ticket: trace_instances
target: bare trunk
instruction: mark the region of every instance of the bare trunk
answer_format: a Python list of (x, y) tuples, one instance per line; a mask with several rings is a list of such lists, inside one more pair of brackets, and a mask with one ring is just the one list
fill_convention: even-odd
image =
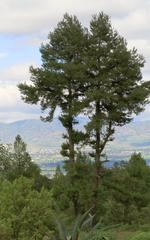
[(75, 194), (73, 200), (74, 212), (75, 216), (79, 216), (78, 215), (80, 211), (79, 200), (79, 194), (77, 194), (79, 193)]
[(95, 169), (96, 179), (95, 177), (96, 181), (96, 188), (97, 190), (99, 185), (100, 179), (100, 170), (101, 166), (100, 161), (100, 134), (98, 130), (96, 132), (96, 148), (95, 163)]
[(74, 163), (75, 161), (75, 153), (74, 146), (73, 131), (73, 122), (72, 107), (72, 90), (71, 85), (70, 83), (69, 90), (69, 118), (68, 131), (69, 147), (69, 159), (71, 163)]
[(72, 121), (70, 121), (69, 126), (68, 132), (69, 138), (69, 159), (71, 163), (74, 163), (75, 161), (75, 153), (74, 146), (73, 135), (72, 137), (73, 133), (73, 126)]
[[(95, 154), (95, 178), (94, 195), (94, 210), (96, 213), (96, 209), (98, 198), (98, 191), (100, 182), (100, 178), (101, 164), (100, 158), (101, 154), (100, 149), (100, 123), (97, 123), (97, 126), (95, 130), (96, 137)], [(99, 103), (96, 103), (96, 115), (98, 118), (100, 122), (100, 114)]]

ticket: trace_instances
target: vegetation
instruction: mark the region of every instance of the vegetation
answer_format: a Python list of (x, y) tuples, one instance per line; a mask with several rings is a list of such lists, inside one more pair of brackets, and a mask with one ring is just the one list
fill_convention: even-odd
[[(0, 144), (0, 239), (22, 240), (33, 239), (40, 240), (44, 239), (63, 240), (109, 240), (117, 238), (114, 226), (127, 227), (135, 231), (140, 230), (145, 226), (150, 223), (150, 168), (140, 154), (134, 153), (128, 162), (121, 161), (109, 169), (104, 166), (105, 158), (104, 152), (107, 143), (113, 140), (113, 136), (116, 126), (122, 126), (131, 121), (134, 115), (140, 113), (148, 102), (150, 82), (142, 82), (141, 69), (144, 65), (144, 58), (138, 54), (136, 49), (128, 50), (126, 41), (112, 28), (109, 17), (102, 12), (92, 18), (89, 30), (83, 28), (77, 18), (66, 14), (54, 31), (49, 34), (47, 44), (43, 45), (40, 50), (42, 58), (42, 66), (38, 68), (30, 67), (32, 85), (24, 84), (18, 85), (24, 101), (31, 104), (40, 104), (42, 110), (49, 110), (48, 115), (43, 120), (52, 122), (56, 108), (59, 108), (59, 119), (66, 130), (64, 137), (65, 141), (62, 146), (61, 153), (64, 157), (64, 168), (65, 172), (58, 168), (53, 179), (42, 176), (39, 167), (32, 160), (26, 149), (26, 145), (18, 134), (12, 148)], [(78, 118), (81, 114), (85, 114), (88, 119), (83, 132), (78, 129)], [(147, 238), (149, 233), (141, 233), (131, 239)], [(91, 147), (89, 152), (84, 153), (84, 146)]]
[[(94, 197), (92, 193), (95, 186), (94, 177), (94, 168), (95, 164), (82, 154), (79, 155), (75, 164), (71, 165), (66, 162), (65, 167), (65, 173), (58, 168), (53, 179), (49, 179), (41, 175), (38, 166), (31, 161), (31, 157), (26, 150), (25, 144), (19, 135), (14, 142), (15, 149), (10, 149), (1, 145), (0, 156), (1, 163), (0, 186), (0, 239), (24, 240), (27, 239), (51, 239), (55, 240), (68, 239), (75, 239), (88, 240), (92, 239), (127, 240), (126, 236), (132, 236), (132, 239), (139, 239), (141, 236), (146, 239), (149, 233), (143, 231), (148, 231), (150, 226), (150, 168), (140, 154), (134, 153), (131, 157), (128, 162), (123, 162), (117, 163), (110, 169), (103, 167), (104, 174), (98, 190), (98, 200), (96, 208), (96, 216), (93, 201)], [(30, 166), (30, 175), (28, 169), (28, 163)], [(20, 161), (20, 154), (22, 154), (22, 161)], [(19, 172), (18, 165), (21, 167)], [(3, 170), (4, 166), (6, 171)], [(141, 230), (139, 234), (138, 230)]]
[[(134, 114), (138, 114), (144, 109), (149, 97), (150, 82), (143, 82), (142, 79), (141, 69), (144, 65), (144, 60), (142, 56), (138, 54), (136, 49), (128, 50), (126, 41), (112, 28), (109, 17), (102, 12), (92, 18), (89, 30), (83, 28), (81, 24), (75, 16), (70, 16), (66, 14), (61, 22), (60, 21), (54, 31), (49, 34), (47, 44), (43, 45), (40, 49), (42, 60), (42, 66), (37, 68), (30, 67), (32, 85), (25, 84), (18, 84), (24, 101), (31, 104), (40, 104), (42, 110), (49, 110), (48, 116), (43, 119), (46, 121), (52, 121), (56, 108), (60, 108), (60, 114), (59, 118), (66, 131), (63, 136), (66, 141), (62, 145), (62, 149), (61, 153), (64, 157), (68, 157), (70, 163), (75, 164), (78, 149), (85, 144), (92, 148), (90, 155), (95, 161), (95, 187), (93, 193), (95, 205), (95, 212), (98, 199), (98, 190), (102, 174), (102, 163), (106, 144), (111, 141), (115, 130), (115, 126), (121, 126), (131, 121)], [(83, 133), (74, 127), (78, 122), (77, 117), (82, 113), (86, 114), (88, 120)]]
[(1, 201), (0, 208), (0, 239), (15, 239), (13, 240), (22, 239), (41, 239), (45, 236), (51, 237), (53, 233), (54, 227), (52, 220), (52, 209), (51, 204), (52, 206), (51, 194), (47, 190), (43, 189), (39, 192), (34, 189), (34, 181), (21, 176), (20, 178), (13, 181), (12, 183), (6, 180), (0, 183), (0, 203)]
[(139, 233), (135, 236), (130, 239), (131, 240), (142, 240), (140, 239), (145, 240), (149, 240), (150, 238), (150, 232), (142, 232), (140, 233)]

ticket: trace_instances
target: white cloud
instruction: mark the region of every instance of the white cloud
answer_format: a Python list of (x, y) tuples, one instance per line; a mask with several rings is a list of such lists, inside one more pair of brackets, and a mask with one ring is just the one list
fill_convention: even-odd
[(40, 108), (40, 107), (33, 105), (35, 106), (29, 105), (24, 103), (21, 99), (20, 93), (16, 85), (7, 85), (5, 86), (0, 86), (0, 122), (10, 122), (18, 120), (35, 118), (39, 118), (41, 113)]
[[(138, 11), (143, 11), (140, 9), (146, 8), (148, 13), (149, 7), (148, 1), (136, 0), (125, 1), (115, 0), (75, 0), (77, 1), (71, 0), (42, 0), (44, 1), (38, 0), (0, 0), (0, 33), (29, 33), (37, 31), (42, 31), (46, 28), (51, 28), (61, 19), (63, 14), (66, 12), (77, 15), (81, 19), (85, 22), (91, 18), (91, 15), (103, 10), (105, 12), (119, 19), (120, 22), (121, 18), (130, 14), (130, 19), (135, 20), (140, 17), (138, 24), (143, 26), (143, 19), (145, 19), (145, 15)], [(124, 21), (128, 23), (128, 19)], [(134, 24), (130, 22), (131, 26)], [(135, 9), (137, 12), (135, 14)]]
[(145, 38), (150, 37), (150, 25), (148, 24), (150, 20), (150, 14), (149, 16), (150, 6), (145, 6), (145, 9), (143, 5), (143, 7), (139, 9), (134, 8), (136, 9), (131, 13), (120, 19), (119, 18), (115, 18), (113, 21), (115, 28), (120, 32), (118, 33), (124, 34), (128, 38), (141, 38), (141, 37)]
[(6, 86), (0, 87), (0, 108), (8, 108), (16, 106), (16, 105), (18, 102), (20, 98), (19, 93), (17, 90), (16, 86), (13, 86), (10, 85)]
[(142, 54), (147, 57), (150, 57), (150, 48), (149, 39), (146, 39), (143, 38), (139, 39), (132, 39), (128, 41), (128, 46), (131, 48), (135, 47), (137, 48), (139, 53)]
[(29, 81), (30, 77), (29, 70), (29, 66), (32, 64), (17, 64), (19, 65), (14, 65), (9, 67), (9, 68), (0, 71), (0, 121), (3, 122), (11, 122), (17, 120), (35, 118), (39, 118), (40, 112), (40, 108), (26, 104), (21, 100), (21, 95), (18, 88), (17, 89), (17, 84), (20, 82)]
[(5, 69), (0, 70), (0, 82), (1, 86), (3, 85), (5, 86), (9, 84), (10, 85), (15, 85), (19, 83), (20, 82), (28, 81), (30, 78), (29, 67), (32, 65), (37, 65), (34, 63), (27, 63), (23, 64), (20, 64), (12, 65), (9, 67), (8, 67)]

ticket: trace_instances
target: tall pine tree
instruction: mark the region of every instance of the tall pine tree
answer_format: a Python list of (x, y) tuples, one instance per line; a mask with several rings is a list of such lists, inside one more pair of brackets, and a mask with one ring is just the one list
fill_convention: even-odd
[(146, 103), (147, 103), (150, 90), (150, 82), (146, 82), (142, 81), (141, 69), (144, 65), (144, 60), (142, 56), (138, 54), (136, 49), (128, 50), (126, 41), (112, 28), (109, 17), (103, 13), (94, 16), (90, 23), (90, 32), (88, 42), (88, 50), (86, 53), (85, 64), (87, 67), (87, 82), (85, 95), (86, 97), (87, 109), (85, 111), (89, 118), (89, 123), (85, 126), (88, 133), (88, 142), (92, 148), (92, 152), (91, 154), (95, 160), (95, 171), (96, 177), (95, 194), (97, 195), (98, 186), (101, 176), (101, 171), (102, 159), (106, 145), (109, 141), (113, 140), (113, 135), (115, 130), (115, 126), (121, 126), (131, 121), (134, 115), (139, 113), (143, 110)]
[(78, 123), (76, 116), (80, 113), (82, 106), (82, 88), (85, 76), (84, 71), (85, 66), (83, 63), (83, 56), (86, 45), (86, 41), (87, 35), (86, 30), (82, 28), (81, 24), (75, 16), (70, 16), (66, 14), (61, 22), (60, 21), (54, 31), (49, 34), (48, 39), (48, 43), (41, 46), (40, 50), (42, 58), (42, 66), (39, 68), (30, 68), (31, 77), (32, 85), (27, 85), (26, 83), (18, 85), (22, 95), (24, 101), (28, 103), (35, 104), (40, 103), (42, 110), (50, 109), (49, 110), (48, 116), (42, 119), (46, 121), (52, 121), (56, 108), (59, 107), (60, 111), (59, 118), (62, 124), (66, 130), (66, 134), (63, 135), (66, 141), (62, 146), (62, 155), (69, 158), (72, 163), (75, 161), (76, 153), (75, 146), (79, 143), (83, 133), (74, 129), (74, 125)]

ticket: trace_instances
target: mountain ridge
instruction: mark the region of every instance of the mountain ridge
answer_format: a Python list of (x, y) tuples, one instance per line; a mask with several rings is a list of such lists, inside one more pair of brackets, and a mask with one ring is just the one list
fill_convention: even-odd
[[(40, 120), (36, 119), (22, 120), (9, 123), (5, 123), (1, 122), (0, 125), (0, 137), (1, 143), (8, 144), (12, 144), (15, 138), (19, 133), (23, 139), (27, 144), (29, 151), (33, 156), (33, 157), (39, 161), (42, 158), (51, 160), (52, 159), (56, 160), (60, 160), (61, 157), (59, 153), (61, 144), (63, 142), (62, 135), (65, 131), (59, 120), (56, 118), (50, 123), (45, 123)], [(122, 127), (117, 127), (115, 134), (115, 140), (108, 144), (106, 151), (109, 157), (114, 159), (115, 158), (121, 160), (128, 157), (135, 151), (141, 152), (146, 158), (150, 158), (150, 121), (146, 120), (147, 121), (134, 121)], [(82, 128), (86, 121), (85, 118), (81, 118), (81, 124), (79, 124), (79, 128)]]

